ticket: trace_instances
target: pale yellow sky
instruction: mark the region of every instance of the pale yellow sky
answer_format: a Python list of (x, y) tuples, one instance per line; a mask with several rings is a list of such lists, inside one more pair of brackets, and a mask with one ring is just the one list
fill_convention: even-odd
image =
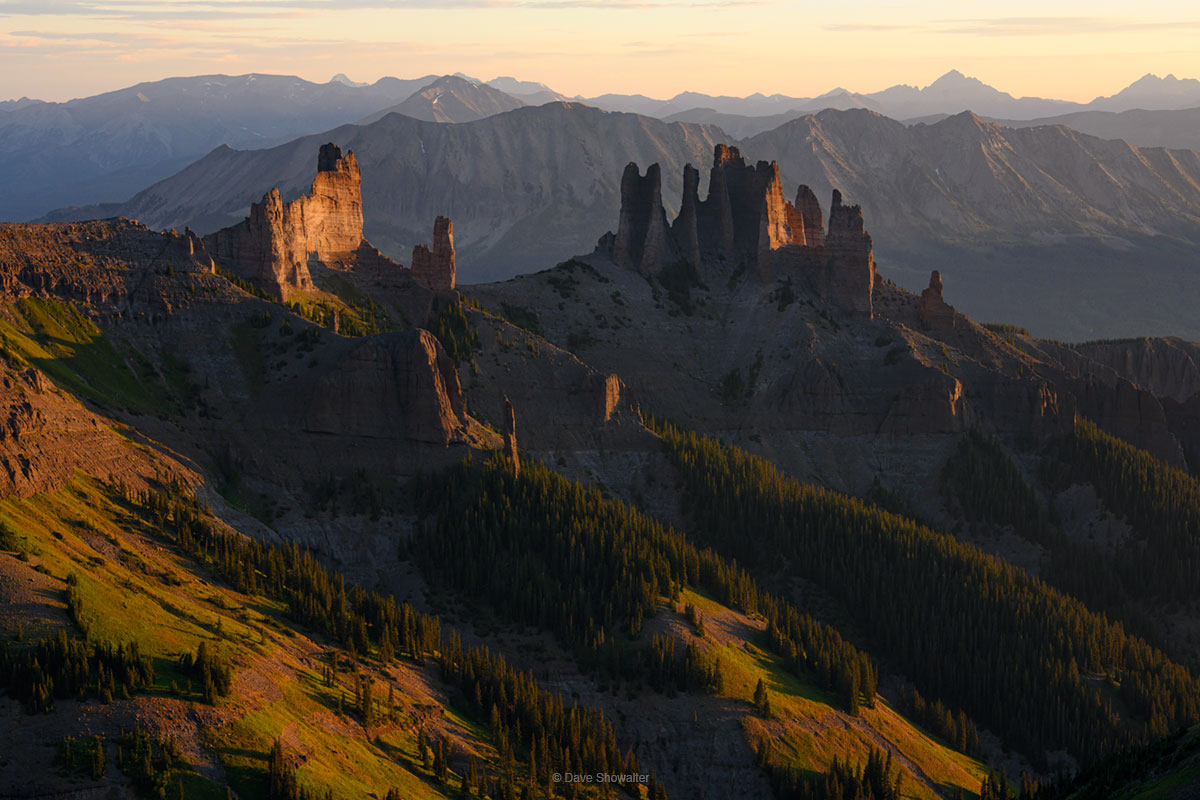
[(610, 91), (668, 97), (685, 90), (738, 96), (756, 91), (808, 97), (838, 87), (869, 93), (900, 82), (924, 86), (954, 68), (1010, 93), (1083, 101), (1116, 92), (1147, 72), (1200, 78), (1200, 12), (1187, 2), (1034, 1), (828, 2), (819, 3), (722, 0), (267, 0), (0, 0), (0, 99), (25, 96), (58, 101), (176, 75), (261, 72), (291, 74), (322, 83), (340, 71), (357, 80), (464, 72), (486, 80), (501, 74), (540, 81), (565, 94), (591, 96)]

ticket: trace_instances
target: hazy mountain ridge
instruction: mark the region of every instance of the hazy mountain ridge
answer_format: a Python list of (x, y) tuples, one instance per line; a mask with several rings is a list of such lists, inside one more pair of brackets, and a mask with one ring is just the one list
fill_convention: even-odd
[(356, 124), (369, 124), (391, 113), (396, 113), (419, 120), (443, 123), (460, 123), (474, 121), (526, 105), (524, 101), (486, 84), (478, 84), (456, 76), (445, 76), (419, 89), (401, 103), (382, 109), (359, 120)]
[(815, 97), (765, 96), (757, 93), (745, 97), (713, 96), (696, 92), (683, 92), (665, 101), (639, 95), (606, 94), (583, 100), (601, 107), (665, 117), (685, 113), (696, 115), (707, 108), (711, 113), (743, 116), (774, 116), (802, 109), (821, 110), (828, 107), (862, 107), (898, 119), (972, 111), (981, 116), (1028, 119), (1085, 110), (1175, 109), (1200, 106), (1200, 81), (1147, 75), (1110, 97), (1099, 97), (1088, 103), (1032, 97), (1015, 97), (953, 69), (925, 87), (900, 84), (873, 93), (853, 92), (838, 88)]
[[(871, 218), (882, 272), (915, 289), (922, 285), (933, 266), (955, 279), (963, 308), (985, 318), (1006, 318), (1051, 336), (1078, 339), (1153, 333), (1200, 336), (1185, 309), (1194, 285), (1192, 242), (1200, 239), (1200, 158), (1194, 152), (1139, 148), (1086, 136), (1062, 127), (1003, 128), (967, 112), (931, 125), (911, 127), (871, 112), (856, 110), (807, 115), (745, 142), (747, 151), (778, 161), (785, 183), (811, 185), (823, 201), (836, 186)], [(367, 126), (342, 128), (265, 151), (219, 150), (123, 204), (77, 213), (130, 216), (157, 228), (190, 226), (204, 233), (234, 223), (273, 185), (292, 198), (307, 186), (312, 150), (325, 140), (345, 141), (363, 163), (368, 237), (400, 261), (425, 235), (430, 217), (445, 213), (455, 219), (464, 282), (533, 271), (590, 249), (597, 231), (608, 227), (620, 204), (616, 177), (625, 162), (661, 163), (666, 207), (677, 209), (683, 164), (706, 164), (714, 142), (730, 140), (719, 129), (560, 104), (519, 110), (460, 125), (439, 125), (392, 116)], [(1160, 277), (1148, 282), (1125, 267), (1132, 264)], [(1090, 283), (1078, 277), (1087, 262), (1097, 264)]]
[[(710, 127), (667, 123), (651, 118), (607, 112), (574, 103), (522, 108), (471, 123), (446, 125), (391, 115), (367, 126), (348, 126), (262, 151), (237, 151), (222, 147), (173, 177), (138, 194), (130, 202), (104, 211), (137, 218), (156, 228), (192, 227), (205, 233), (240, 221), (250, 204), (275, 185), (290, 199), (308, 187), (313, 152), (325, 141), (336, 140), (355, 153), (363, 170), (364, 207), (372, 210), (366, 224), (367, 238), (391, 256), (406, 262), (413, 244), (425, 241), (430, 220), (441, 213), (453, 218), (463, 280), (504, 276), (540, 268), (576, 253), (590, 250), (598, 234), (618, 212), (620, 170), (630, 158), (676, 165), (707, 160), (721, 132)], [(678, 193), (682, 188), (679, 170), (666, 183)]]
[(340, 82), (314, 84), (295, 77), (253, 74), (240, 76), (217, 75), (167, 79), (63, 103), (32, 103), (0, 115), (0, 170), (12, 190), (0, 199), (0, 219), (28, 219), (60, 206), (122, 200), (151, 182), (163, 178), (216, 146), (261, 147), (276, 144), (302, 134), (349, 122), (403, 99), (433, 77), (409, 81), (387, 78), (367, 87), (353, 87)]

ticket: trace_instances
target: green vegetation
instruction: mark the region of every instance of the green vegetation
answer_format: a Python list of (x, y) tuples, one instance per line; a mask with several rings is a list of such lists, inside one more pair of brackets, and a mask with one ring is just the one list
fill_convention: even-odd
[(1028, 330), (1022, 327), (1010, 324), (1002, 323), (981, 323), (981, 326), (988, 330), (1001, 336), (1011, 342), (1013, 338), (1018, 336), (1028, 338), (1031, 336)]
[(194, 404), (196, 391), (189, 381), (187, 364), (166, 357), (160, 369), (131, 347), (121, 352), (71, 303), (37, 298), (24, 298), (9, 306), (9, 319), (0, 320), (0, 351), (9, 364), (18, 368), (24, 364), (36, 366), (67, 391), (98, 406), (143, 414), (187, 413)]
[(696, 653), (678, 656), (663, 642), (648, 649), (635, 645), (646, 621), (656, 614), (662, 598), (678, 599), (686, 585), (706, 590), (726, 605), (768, 618), (767, 641), (792, 673), (815, 676), (820, 685), (834, 692), (850, 713), (875, 705), (876, 669), (868, 657), (843, 640), (836, 631), (761, 591), (744, 571), (708, 550), (698, 551), (683, 536), (622, 503), (566, 479), (530, 459), (517, 476), (502, 458), (494, 457), (481, 466), (465, 461), (446, 475), (413, 482), (419, 508), (435, 518), (413, 544), (426, 570), (442, 584), (475, 598), (514, 621), (554, 631), (565, 644), (577, 648), (581, 661), (615, 678), (647, 681), (656, 687), (681, 686), (716, 692), (725, 681), (718, 668)]
[(985, 521), (1011, 526), (1024, 538), (1047, 546), (1060, 544), (1063, 538), (1061, 532), (1035, 492), (1027, 483), (1016, 465), (995, 439), (974, 427), (964, 435), (944, 466), (941, 475), (941, 489), (944, 496), (957, 502), (968, 521)]
[[(639, 772), (639, 766), (631, 752), (620, 751), (612, 726), (599, 711), (574, 704), (568, 707), (561, 696), (542, 690), (530, 674), (513, 669), (501, 655), (482, 647), (465, 647), (456, 632), (445, 633), (438, 618), (416, 612), (408, 603), (397, 604), (392, 597), (346, 585), (344, 578), (321, 565), (312, 554), (295, 546), (276, 547), (225, 532), (209, 521), (198, 502), (174, 486), (161, 491), (120, 489), (128, 504), (151, 528), (212, 569), (240, 591), (282, 600), (290, 617), (322, 633), (346, 649), (352, 660), (374, 653), (380, 661), (406, 656), (419, 663), (435, 659), (444, 681), (455, 687), (476, 718), (488, 720), (503, 765), (525, 760), (547, 771), (606, 772)], [(515, 770), (505, 768), (494, 779), (504, 796), (512, 796), (518, 784), (535, 793), (554, 789), (544, 774), (531, 768), (527, 779), (517, 779)], [(371, 703), (360, 699), (364, 718), (369, 718)], [(275, 786), (280, 775), (272, 773), (268, 784)]]
[(886, 755), (872, 748), (865, 765), (855, 767), (847, 761), (835, 757), (828, 772), (821, 776), (807, 774), (803, 771), (789, 766), (777, 756), (771, 739), (765, 736), (756, 747), (756, 762), (767, 772), (775, 798), (779, 800), (900, 800), (903, 777), (893, 763), (890, 752)]
[(8, 696), (23, 703), (29, 713), (53, 711), (55, 699), (95, 697), (106, 703), (146, 689), (154, 680), (154, 668), (150, 658), (141, 654), (137, 642), (113, 644), (108, 641), (87, 642), (69, 638), (66, 631), (60, 630), (56, 636), (40, 640), (27, 646), (0, 643), (0, 686), (5, 686)]
[(1041, 572), (1044, 579), (1060, 590), (1076, 597), (1093, 609), (1105, 612), (1123, 621), (1130, 629), (1140, 633), (1153, 633), (1153, 629), (1131, 595), (1139, 587), (1127, 585), (1119, 570), (1121, 562), (1101, 551), (1073, 541), (1064, 533), (1058, 520), (1043, 505), (1036, 492), (1026, 482), (1017, 466), (997, 441), (979, 430), (973, 429), (965, 434), (943, 469), (941, 483), (943, 494), (954, 503), (968, 520), (1012, 527), (1016, 534), (1045, 548), (1047, 556)]
[(443, 307), (439, 307), (440, 301), (435, 298), (433, 315), (427, 325), (428, 329), (435, 335), (448, 355), (458, 364), (471, 358), (472, 353), (480, 347), (479, 335), (468, 316), (463, 303), (458, 300), (451, 300)]
[(526, 307), (514, 305), (507, 303), (502, 303), (503, 316), (514, 325), (523, 329), (537, 336), (545, 336), (540, 321), (535, 311)]
[(1196, 575), (1200, 573), (1200, 483), (1186, 472), (1170, 467), (1145, 452), (1107, 434), (1087, 420), (1077, 417), (1070, 433), (1058, 440), (1042, 470), (1050, 486), (1062, 488), (1077, 480), (1092, 484), (1104, 506), (1130, 523), (1135, 535), (1110, 558), (1125, 590), (1135, 597), (1195, 604)]
[(1073, 778), (1045, 788), (1037, 796), (1038, 800), (1151, 800), (1176, 796), (1172, 790), (1180, 789), (1186, 783), (1193, 783), (1200, 774), (1200, 728), (1181, 729), (1170, 735), (1143, 747), (1130, 749), (1112, 756), (1081, 772)]
[(200, 642), (195, 655), (185, 652), (180, 658), (178, 670), (184, 675), (197, 682), (200, 687), (204, 702), (211, 704), (215, 703), (217, 697), (228, 696), (231, 689), (233, 674), (232, 668), (226, 659), (220, 657), (209, 647), (207, 642)]
[(1033, 756), (1061, 748), (1088, 760), (1132, 743), (1144, 742), (1200, 715), (1200, 687), (1188, 671), (1145, 643), (1020, 570), (942, 534), (838, 493), (799, 483), (765, 462), (734, 448), (663, 425), (660, 429), (666, 448), (682, 475), (684, 507), (689, 510), (697, 539), (757, 570), (789, 573), (812, 581), (834, 597), (891, 662), (918, 686), (997, 731), (1010, 746)]
[(354, 302), (338, 301), (321, 298), (306, 298), (293, 301), (289, 307), (293, 312), (323, 328), (336, 331), (340, 335), (350, 337), (363, 337), (386, 332), (396, 329), (386, 314), (371, 297), (360, 296)]
[(230, 271), (223, 268), (218, 265), (215, 273), (224, 278), (232, 284), (242, 290), (254, 296), (269, 302), (280, 302), (278, 298), (256, 287), (248, 280)]

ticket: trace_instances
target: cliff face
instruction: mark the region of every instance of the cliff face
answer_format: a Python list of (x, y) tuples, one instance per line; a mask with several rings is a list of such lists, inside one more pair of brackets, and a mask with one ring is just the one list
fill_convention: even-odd
[(917, 305), (917, 313), (920, 324), (925, 330), (944, 331), (953, 329), (955, 325), (955, 313), (954, 308), (945, 302), (943, 296), (943, 282), (939, 271), (935, 270), (931, 273), (929, 286), (921, 293)]
[(337, 269), (350, 268), (363, 241), (362, 226), (361, 174), (353, 152), (343, 155), (337, 144), (322, 145), (318, 158), (318, 170), (309, 194), (285, 204), (278, 189), (273, 189), (252, 206), (248, 218), (241, 223), (205, 237), (204, 243), (217, 262), (251, 281), (255, 286), (284, 300), (296, 292), (314, 288), (308, 264), (315, 262)]
[(636, 163), (627, 165), (622, 179), (621, 208), (617, 233), (603, 236), (597, 248), (610, 256), (615, 264), (651, 277), (680, 259), (689, 263), (698, 275), (708, 277), (718, 272), (748, 272), (764, 283), (795, 276), (805, 282), (818, 296), (853, 316), (871, 317), (875, 272), (871, 238), (865, 231), (860, 206), (842, 206), (840, 193), (834, 190), (828, 235), (824, 232), (820, 206), (808, 186), (799, 187), (795, 205), (785, 199), (777, 163), (762, 161), (750, 166), (737, 148), (718, 143), (714, 151), (707, 198), (702, 201), (698, 197), (699, 172), (689, 164), (683, 170), (683, 194), (678, 218), (668, 225), (661, 197), (661, 177), (658, 165), (653, 163), (642, 178)]
[(618, 266), (635, 270), (645, 275), (653, 275), (665, 264), (670, 262), (674, 254), (661, 197), (661, 176), (659, 164), (651, 164), (643, 178), (636, 163), (630, 163), (625, 168), (621, 183), (621, 208), (618, 227), (613, 244), (613, 260)]
[(411, 263), (411, 272), (413, 279), (426, 288), (436, 291), (449, 291), (455, 288), (456, 273), (452, 222), (448, 217), (438, 216), (434, 224), (432, 250), (424, 245), (416, 245), (413, 249)]
[(274, 423), (311, 433), (443, 446), (467, 440), (471, 425), (456, 369), (432, 333), (420, 329), (351, 341), (338, 345), (344, 349), (320, 367), (315, 379), (292, 382), (264, 403), (266, 414)]

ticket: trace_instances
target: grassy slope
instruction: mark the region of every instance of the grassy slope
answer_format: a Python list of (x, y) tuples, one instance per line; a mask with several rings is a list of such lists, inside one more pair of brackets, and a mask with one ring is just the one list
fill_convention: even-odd
[(25, 298), (0, 308), (0, 344), (11, 363), (24, 361), (42, 370), (64, 389), (100, 407), (161, 416), (181, 410), (191, 402), (194, 392), (188, 381), (186, 365), (168, 358), (159, 368), (135, 350), (119, 351), (94, 324), (69, 304), (51, 300)]
[[(748, 630), (761, 631), (762, 625), (694, 591), (685, 590), (680, 603), (696, 605), (705, 621), (707, 645), (719, 653), (724, 677), (724, 696), (746, 701), (752, 708), (754, 690), (760, 678), (770, 694), (771, 718), (765, 721), (749, 708), (742, 724), (752, 747), (765, 732), (788, 754), (794, 766), (815, 773), (825, 772), (833, 758), (864, 764), (872, 748), (887, 749), (904, 758), (898, 762), (905, 774), (903, 796), (924, 799), (937, 797), (930, 784), (947, 795), (961, 788), (975, 794), (988, 771), (980, 762), (956, 751), (912, 724), (879, 698), (874, 709), (863, 708), (857, 720), (838, 708), (835, 696), (785, 670), (779, 658), (761, 647), (756, 635), (747, 635)], [(923, 773), (927, 781), (914, 774), (914, 768)]]
[[(321, 655), (326, 649), (292, 628), (273, 603), (238, 593), (206, 579), (204, 569), (147, 537), (145, 527), (103, 486), (81, 475), (69, 489), (24, 499), (0, 499), (0, 519), (24, 533), (34, 554), (29, 563), (64, 581), (71, 571), (77, 574), (87, 616), (95, 636), (120, 641), (136, 640), (143, 651), (155, 657), (156, 683), (149, 694), (130, 702), (148, 706), (171, 697), (171, 681), (184, 688), (187, 680), (173, 668), (178, 655), (206, 640), (229, 657), (237, 668), (233, 694), (218, 704), (215, 723), (205, 727), (200, 744), (218, 758), (233, 788), (243, 797), (261, 796), (265, 790), (265, 758), (275, 737), (283, 737), (286, 750), (302, 758), (301, 781), (318, 789), (335, 788), (338, 796), (364, 796), (397, 787), (406, 798), (443, 796), (424, 776), (416, 757), (416, 724), (435, 705), (445, 709), (430, 727), (484, 757), (492, 754), (479, 728), (455, 715), (436, 693), (432, 676), (410, 665), (395, 666), (386, 677), (397, 687), (397, 721), (373, 725), (368, 732), (354, 717), (336, 714), (338, 695), (353, 696), (351, 676), (339, 674), (339, 686), (330, 689), (321, 683)], [(386, 685), (380, 682), (375, 696), (387, 697)], [(57, 599), (47, 598), (47, 604), (61, 606)]]

